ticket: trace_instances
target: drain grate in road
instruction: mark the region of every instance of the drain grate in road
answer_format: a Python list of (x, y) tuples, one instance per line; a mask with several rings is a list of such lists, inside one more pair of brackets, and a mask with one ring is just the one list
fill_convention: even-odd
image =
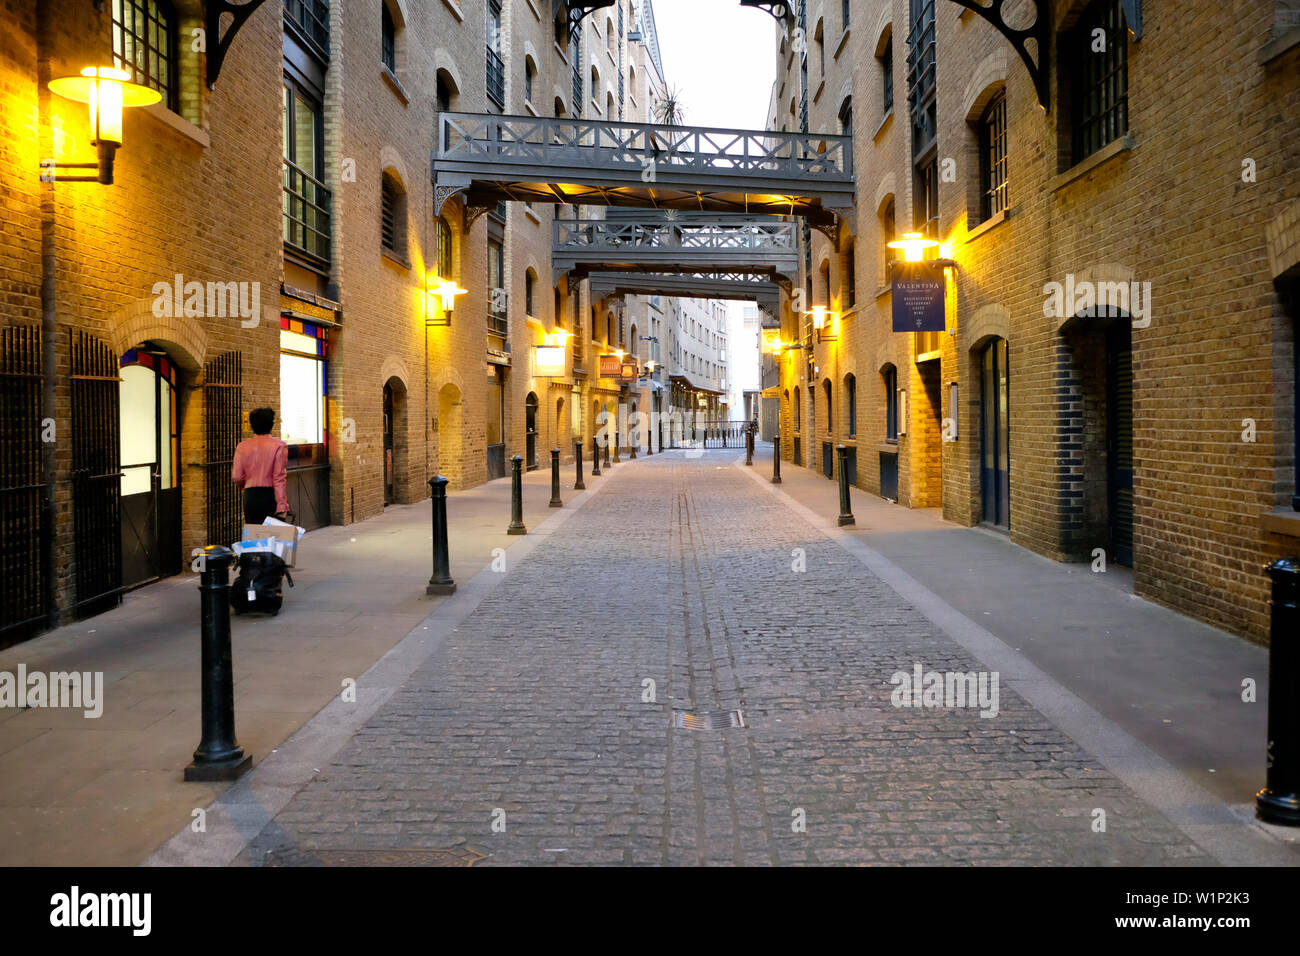
[(743, 728), (747, 726), (742, 710), (696, 712), (674, 708), (673, 715), (673, 727), (691, 730), (719, 730), (733, 728)]

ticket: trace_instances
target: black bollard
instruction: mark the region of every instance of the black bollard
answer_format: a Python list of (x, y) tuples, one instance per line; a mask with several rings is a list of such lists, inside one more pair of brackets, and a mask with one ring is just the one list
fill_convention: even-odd
[(596, 477), (601, 475), (600, 464), (600, 449), (598, 444), (597, 437), (593, 435), (592, 447), (593, 455), (593, 463), (592, 476)]
[(603, 447), (603, 454), (604, 464), (607, 469), (612, 467), (610, 456), (610, 443), (607, 429), (606, 440)]
[(511, 521), (506, 533), (513, 535), (522, 535), (527, 533), (522, 516), (522, 475), (523, 457), (515, 454), (512, 459)]
[[(634, 428), (629, 424), (628, 438), (629, 460), (636, 460), (640, 434), (640, 426), (638, 417), (638, 423)], [(634, 432), (636, 437), (633, 437)]]
[(655, 424), (654, 419), (658, 416), (652, 415), (647, 417), (647, 425), (645, 434), (647, 443), (647, 448), (646, 452), (647, 456), (654, 454), (654, 438)]
[(583, 451), (584, 443), (580, 440), (576, 440), (575, 447), (576, 481), (574, 486), (574, 490), (585, 490), (585, 484), (583, 478)]
[(622, 436), (619, 430), (619, 424), (616, 416), (615, 422), (615, 426), (613, 434), (613, 455), (612, 462), (616, 464), (622, 462), (619, 456), (620, 450), (620, 445)]
[(775, 484), (782, 483), (780, 471), (781, 455), (781, 447), (779, 429), (773, 439), (773, 450), (774, 454), (773, 461), (773, 475), (771, 482)]
[(847, 447), (840, 443), (837, 448), (839, 467), (840, 514), (838, 518), (838, 526), (855, 525), (855, 520), (850, 508), (849, 485), (846, 465), (847, 459)]
[(439, 475), (428, 480), (432, 494), (432, 548), (433, 570), (426, 589), (427, 595), (448, 595), (455, 592), (456, 584), (450, 575), (448, 546), (449, 542), (446, 507), (448, 478)]
[(754, 440), (754, 435), (752, 427), (746, 429), (746, 457), (745, 466), (753, 466)]
[(209, 545), (204, 549), (199, 588), (201, 596), (201, 741), (193, 755), (193, 762), (184, 769), (183, 780), (188, 781), (223, 781), (236, 779), (251, 767), (252, 758), (239, 745), (235, 737), (229, 591), (228, 571), (235, 554), (229, 549), (219, 545)]
[(557, 447), (551, 450), (552, 466), (552, 495), (548, 506), (554, 508), (562, 507), (563, 503), (560, 497), (560, 451)]
[(1299, 558), (1280, 558), (1264, 567), (1272, 580), (1269, 667), (1268, 736), (1266, 786), (1256, 794), (1256, 815), (1269, 823), (1300, 826), (1300, 640), (1300, 562)]

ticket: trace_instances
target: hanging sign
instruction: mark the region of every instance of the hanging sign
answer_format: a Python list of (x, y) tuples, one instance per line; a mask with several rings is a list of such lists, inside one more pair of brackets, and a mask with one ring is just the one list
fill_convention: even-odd
[(563, 377), (565, 372), (566, 349), (561, 346), (536, 346), (535, 351), (535, 366), (534, 375), (541, 377)]
[(621, 377), (622, 367), (621, 360), (617, 354), (603, 354), (598, 357), (600, 362), (599, 369), (599, 375), (603, 378), (616, 378)]
[(942, 266), (932, 262), (915, 262), (899, 261), (892, 264), (891, 292), (892, 296), (892, 324), (894, 332), (941, 331), (946, 329), (945, 308), (945, 280)]

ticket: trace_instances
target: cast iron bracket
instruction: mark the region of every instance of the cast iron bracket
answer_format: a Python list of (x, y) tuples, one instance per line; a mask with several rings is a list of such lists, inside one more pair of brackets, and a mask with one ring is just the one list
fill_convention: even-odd
[[(1002, 13), (1002, 9), (1007, 0), (989, 0), (987, 5), (976, 0), (950, 0), (976, 13), (987, 21), (1008, 40), (1025, 64), (1033, 81), (1040, 104), (1045, 110), (1050, 110), (1049, 72), (1050, 0), (1034, 0), (1036, 17), (1033, 24), (1029, 28), (1017, 29), (1007, 25)], [(1031, 56), (1026, 43), (1032, 39), (1036, 48), (1035, 54)]]
[(739, 0), (741, 6), (759, 9), (768, 13), (778, 21), (783, 21), (791, 16), (790, 4), (784, 0)]
[[(205, 0), (205, 22), (206, 40), (209, 45), (206, 54), (206, 78), (209, 89), (214, 88), (227, 52), (233, 39), (245, 22), (257, 8), (261, 6), (264, 0), (247, 0), (243, 3), (234, 3), (229, 0)], [(232, 18), (224, 35), (220, 34), (221, 17), (228, 13)]]

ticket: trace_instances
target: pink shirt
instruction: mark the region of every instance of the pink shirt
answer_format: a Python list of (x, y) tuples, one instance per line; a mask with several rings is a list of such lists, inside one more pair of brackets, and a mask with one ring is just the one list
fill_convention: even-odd
[(289, 511), (287, 499), (287, 446), (284, 441), (269, 435), (255, 435), (238, 443), (232, 464), (232, 480), (241, 489), (248, 487), (274, 487), (277, 513)]

